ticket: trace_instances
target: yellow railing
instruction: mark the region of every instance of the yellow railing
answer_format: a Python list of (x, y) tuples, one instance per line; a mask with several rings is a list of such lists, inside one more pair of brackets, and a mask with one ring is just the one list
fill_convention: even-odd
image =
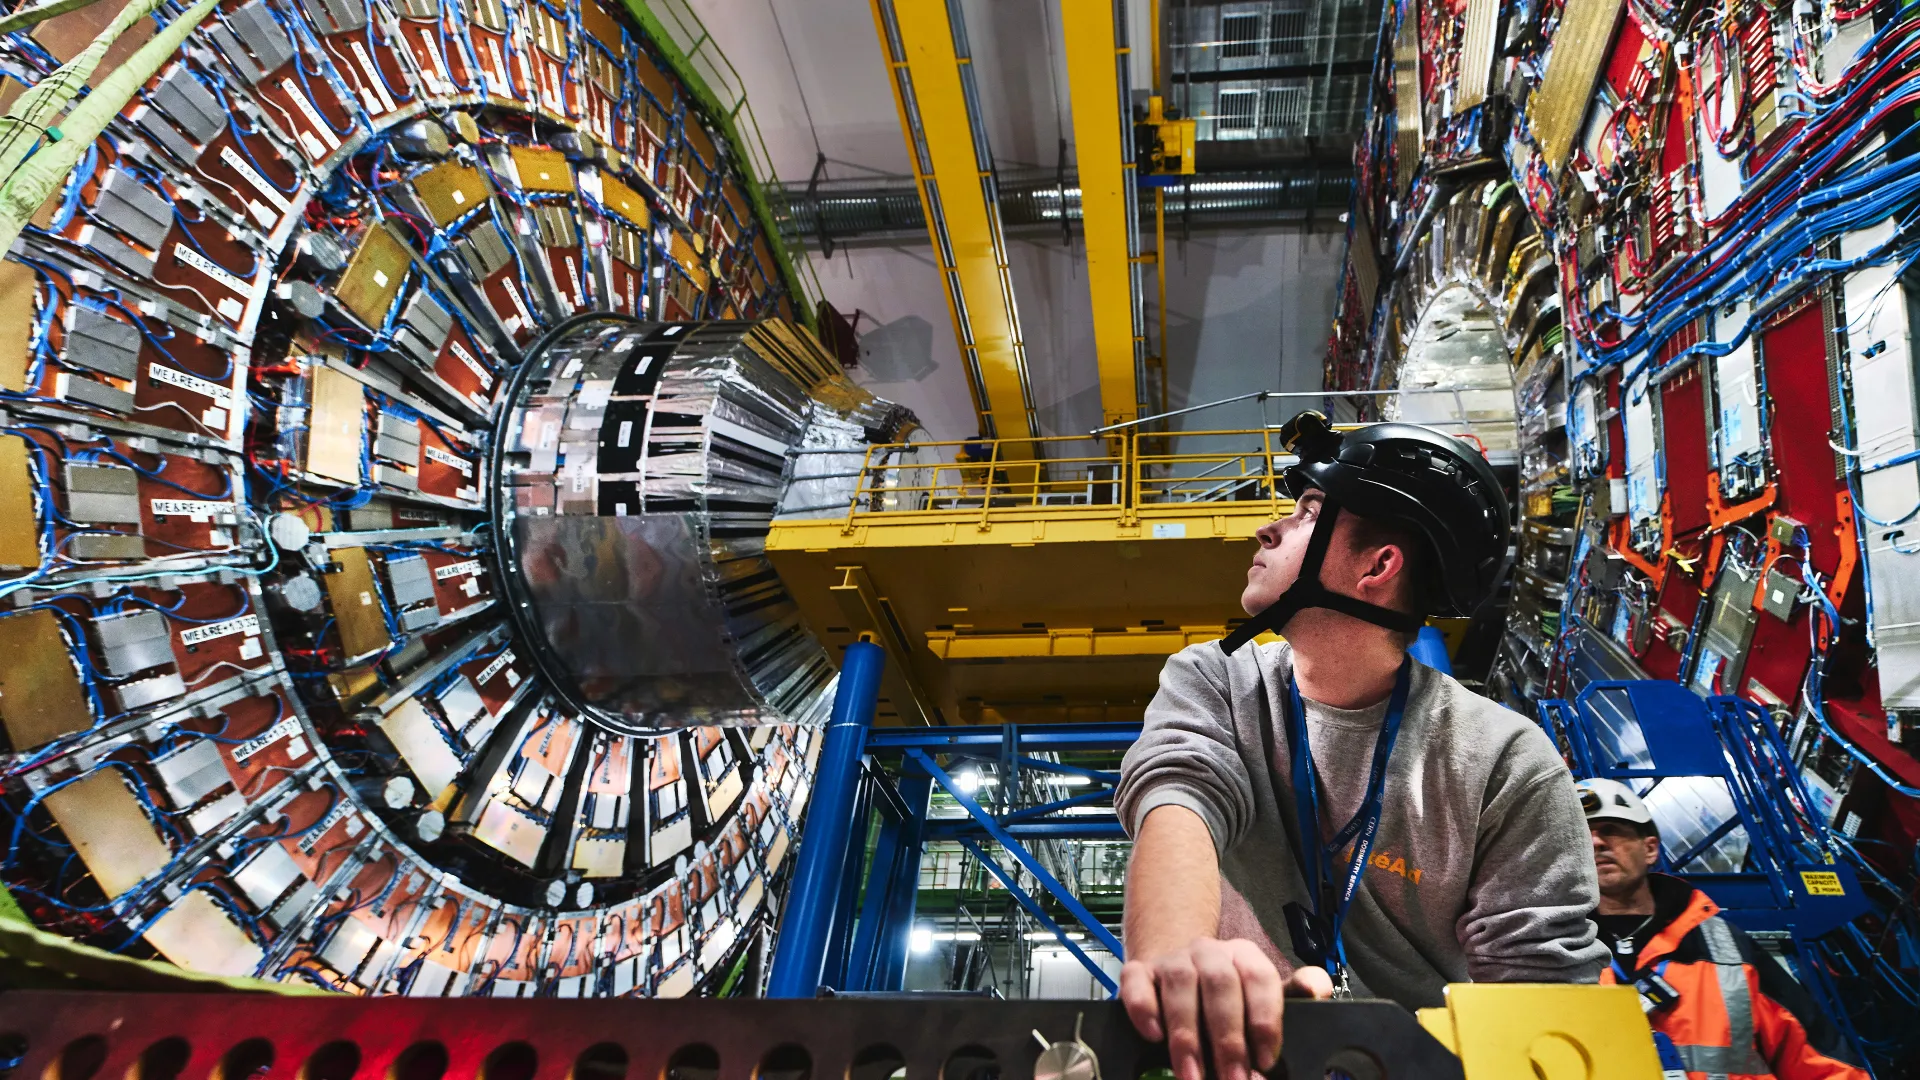
[[(1235, 508), (1278, 516), (1287, 497), (1279, 480), (1296, 459), (1280, 447), (1272, 429), (1126, 433), (1098, 440), (1082, 436), (879, 444), (868, 449), (858, 469), (832, 474), (852, 484), (844, 502), (784, 510), (783, 517), (802, 509), (817, 517), (844, 512), (849, 522), (885, 517), (1004, 511), (1085, 515), (1102, 509), (1119, 517), (1193, 511), (1200, 504), (1234, 504)], [(1040, 454), (1039, 459), (1004, 452), (1016, 448)]]

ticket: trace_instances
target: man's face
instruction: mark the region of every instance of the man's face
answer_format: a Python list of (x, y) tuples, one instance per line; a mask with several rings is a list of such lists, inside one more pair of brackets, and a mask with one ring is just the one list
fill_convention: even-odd
[(1658, 856), (1659, 842), (1657, 836), (1642, 837), (1634, 825), (1621, 821), (1601, 819), (1589, 822), (1591, 838), (1600, 890), (1603, 894), (1624, 896), (1636, 891)]
[[(1325, 494), (1317, 489), (1307, 489), (1296, 502), (1292, 515), (1261, 527), (1255, 534), (1260, 546), (1248, 571), (1248, 580), (1241, 597), (1241, 607), (1251, 616), (1271, 606), (1298, 578), (1317, 522), (1322, 514)], [(1393, 604), (1390, 586), (1362, 581), (1370, 575), (1378, 575), (1391, 565), (1382, 560), (1383, 547), (1361, 549), (1354, 533), (1356, 519), (1349, 513), (1340, 514), (1334, 524), (1334, 532), (1322, 562), (1319, 579), (1328, 589), (1382, 605)]]
[(1260, 547), (1249, 568), (1240, 606), (1250, 615), (1257, 614), (1273, 604), (1297, 579), (1324, 496), (1319, 490), (1309, 489), (1296, 501), (1292, 515), (1261, 527), (1256, 534)]

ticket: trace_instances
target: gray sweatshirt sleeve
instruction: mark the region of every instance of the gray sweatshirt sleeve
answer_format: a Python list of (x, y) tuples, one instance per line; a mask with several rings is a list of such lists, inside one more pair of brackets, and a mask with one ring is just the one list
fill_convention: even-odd
[(1158, 691), (1146, 709), (1142, 734), (1124, 756), (1115, 807), (1130, 836), (1136, 836), (1149, 811), (1164, 805), (1180, 805), (1196, 813), (1207, 824), (1218, 853), (1223, 853), (1246, 833), (1254, 813), (1254, 794), (1235, 739), (1226, 659), (1215, 643), (1191, 646), (1169, 658), (1160, 675)]
[(1588, 917), (1598, 903), (1598, 887), (1590, 840), (1570, 775), (1540, 731), (1527, 730), (1513, 739), (1490, 776), (1465, 911), (1455, 928), (1474, 982), (1596, 982), (1608, 955)]

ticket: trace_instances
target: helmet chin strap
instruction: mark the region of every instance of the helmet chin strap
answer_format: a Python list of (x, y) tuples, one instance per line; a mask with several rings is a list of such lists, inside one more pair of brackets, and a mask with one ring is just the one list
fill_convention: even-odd
[(1408, 633), (1416, 632), (1425, 623), (1422, 617), (1372, 604), (1328, 589), (1321, 583), (1321, 569), (1340, 510), (1337, 502), (1328, 496), (1323, 502), (1296, 581), (1272, 604), (1244, 622), (1221, 641), (1222, 650), (1230, 655), (1261, 633), (1270, 631), (1279, 634), (1295, 614), (1304, 609), (1314, 607), (1329, 609), (1387, 629)]

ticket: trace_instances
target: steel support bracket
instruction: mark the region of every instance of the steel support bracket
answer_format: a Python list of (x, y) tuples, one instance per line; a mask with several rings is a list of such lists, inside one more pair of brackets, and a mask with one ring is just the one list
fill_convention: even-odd
[(866, 568), (860, 565), (835, 567), (841, 574), (841, 581), (829, 589), (854, 630), (867, 634), (886, 651), (890, 660), (882, 675), (882, 690), (906, 726), (933, 726), (937, 715), (930, 696), (912, 668), (913, 649), (904, 639)]

